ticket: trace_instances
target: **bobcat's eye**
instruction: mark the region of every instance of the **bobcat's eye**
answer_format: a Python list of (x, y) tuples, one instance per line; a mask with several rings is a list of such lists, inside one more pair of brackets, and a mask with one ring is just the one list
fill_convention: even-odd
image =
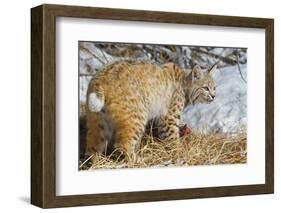
[(204, 90), (209, 91), (209, 87), (202, 87)]

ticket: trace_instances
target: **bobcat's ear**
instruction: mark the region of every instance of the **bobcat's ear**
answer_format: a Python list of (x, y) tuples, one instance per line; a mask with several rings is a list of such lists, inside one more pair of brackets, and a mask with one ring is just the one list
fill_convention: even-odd
[(195, 65), (192, 70), (192, 75), (194, 79), (201, 79), (203, 76), (203, 71), (199, 65)]
[(163, 65), (163, 68), (166, 69), (171, 69), (175, 70), (176, 68), (175, 64), (173, 63), (167, 63)]
[(209, 71), (208, 70), (209, 75), (213, 75), (217, 69), (217, 63), (213, 65)]

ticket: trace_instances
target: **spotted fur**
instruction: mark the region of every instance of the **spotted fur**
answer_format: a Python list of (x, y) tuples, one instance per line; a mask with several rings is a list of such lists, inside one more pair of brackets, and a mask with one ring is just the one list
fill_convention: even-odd
[(129, 159), (135, 160), (138, 146), (145, 130), (146, 124), (153, 119), (159, 128), (159, 136), (167, 141), (172, 140), (180, 141), (179, 136), (179, 126), (180, 116), (185, 107), (190, 104), (205, 103), (209, 103), (214, 100), (215, 94), (215, 83), (211, 75), (216, 70), (215, 66), (208, 71), (202, 70), (197, 64), (192, 70), (184, 70), (171, 63), (160, 66), (152, 63), (144, 62), (134, 62), (120, 61), (107, 66), (92, 79), (89, 85), (87, 93), (87, 125), (88, 129), (87, 140), (87, 153), (90, 154), (97, 152), (106, 154), (110, 148), (120, 148), (128, 154)]

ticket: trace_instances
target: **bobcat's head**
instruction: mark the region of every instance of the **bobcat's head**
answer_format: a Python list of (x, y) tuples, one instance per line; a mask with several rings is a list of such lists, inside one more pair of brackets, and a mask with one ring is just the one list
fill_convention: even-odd
[(194, 66), (190, 74), (189, 75), (189, 82), (188, 82), (190, 87), (186, 95), (188, 96), (189, 101), (191, 104), (204, 103), (209, 103), (213, 101), (216, 95), (216, 85), (214, 80), (212, 76), (216, 70), (217, 65), (214, 65), (211, 69), (207, 70), (203, 70), (199, 65), (195, 65), (197, 66)]

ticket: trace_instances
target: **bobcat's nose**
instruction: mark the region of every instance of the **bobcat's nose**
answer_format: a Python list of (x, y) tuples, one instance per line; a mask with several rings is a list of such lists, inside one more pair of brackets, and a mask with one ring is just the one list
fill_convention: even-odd
[(209, 95), (209, 100), (207, 101), (212, 102), (214, 100), (215, 96), (213, 95)]

